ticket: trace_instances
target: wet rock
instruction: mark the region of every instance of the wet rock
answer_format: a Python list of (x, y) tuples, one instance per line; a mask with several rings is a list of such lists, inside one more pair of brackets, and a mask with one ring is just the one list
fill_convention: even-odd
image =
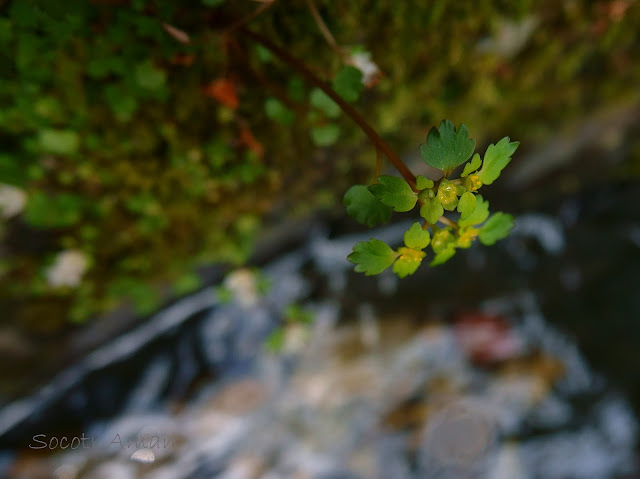
[(19, 332), (11, 328), (0, 328), (0, 364), (8, 364), (10, 360), (23, 359), (33, 356), (36, 346)]
[(264, 461), (262, 458), (253, 456), (239, 456), (241, 457), (234, 458), (228, 467), (219, 477), (222, 479), (257, 479), (261, 476), (264, 469)]
[(222, 388), (215, 396), (209, 404), (212, 409), (218, 411), (228, 414), (237, 415), (246, 414), (261, 406), (268, 399), (268, 393), (265, 385), (253, 379), (245, 379), (240, 381), (232, 383)]
[(97, 479), (112, 479), (116, 477), (119, 479), (136, 479), (137, 477), (135, 465), (117, 461), (115, 462), (107, 462), (96, 467), (89, 477), (93, 477)]
[(427, 471), (432, 468), (450, 471), (466, 471), (471, 472), (478, 469), (487, 458), (496, 440), (496, 426), (490, 414), (486, 411), (486, 407), (480, 401), (465, 399), (458, 399), (431, 414), (427, 420), (421, 452), (422, 470)]
[[(140, 371), (126, 407), (116, 418), (92, 423), (89, 432), (100, 439), (100, 446), (86, 451), (62, 452), (27, 463), (35, 471), (76, 465), (77, 479), (109, 474), (146, 479), (193, 479), (215, 477), (227, 479), (333, 478), (454, 479), (473, 476), (482, 479), (556, 479), (596, 477), (610, 479), (631, 469), (637, 432), (633, 416), (623, 398), (603, 394), (607, 387), (588, 367), (574, 343), (547, 324), (535, 295), (526, 291), (487, 301), (464, 313), (421, 305), (411, 313), (384, 313), (373, 300), (344, 306), (318, 272), (312, 281), (301, 271), (312, 266), (304, 254), (293, 253), (263, 269), (278, 286), (251, 305), (238, 301), (222, 304), (212, 299), (211, 290), (193, 296), (203, 303), (169, 310), (144, 338), (170, 333), (182, 321), (177, 315), (182, 310), (198, 314), (192, 325), (173, 342), (175, 355), (159, 354)], [(280, 355), (266, 351), (264, 341), (292, 302), (313, 312), (316, 319), (308, 338), (298, 324), (288, 325), (295, 334), (291, 346)], [(190, 383), (199, 367), (216, 373), (194, 395), (177, 402), (161, 398), (174, 376), (183, 376), (182, 384)], [(144, 336), (138, 333), (125, 337), (120, 345), (98, 351), (86, 362), (91, 371), (131, 355)], [(140, 441), (150, 436), (169, 439), (168, 447), (153, 447)], [(320, 250), (330, 265), (333, 240), (323, 239)], [(81, 369), (66, 379), (80, 381)], [(172, 362), (184, 362), (183, 371)]]
[(500, 448), (500, 449), (496, 455), (494, 464), (491, 465), (489, 469), (488, 478), (493, 479), (531, 479), (531, 474), (525, 469), (520, 456), (520, 452), (516, 444), (508, 444)]

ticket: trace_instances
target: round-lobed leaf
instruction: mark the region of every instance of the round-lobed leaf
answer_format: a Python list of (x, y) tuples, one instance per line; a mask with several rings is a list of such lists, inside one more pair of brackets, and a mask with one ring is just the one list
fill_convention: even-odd
[(416, 188), (419, 190), (423, 190), (434, 187), (434, 182), (431, 180), (421, 175), (419, 175), (416, 180)]
[(362, 72), (358, 69), (352, 66), (344, 66), (337, 74), (333, 81), (332, 86), (337, 93), (348, 102), (355, 102), (359, 96), (364, 87), (362, 80), (363, 76)]
[(323, 91), (318, 88), (316, 88), (311, 91), (310, 98), (310, 103), (315, 107), (321, 110), (327, 117), (332, 118), (336, 118), (340, 116), (341, 110), (339, 106), (327, 95)]
[(417, 270), (426, 254), (422, 251), (411, 248), (400, 247), (398, 250), (399, 256), (393, 265), (393, 272), (397, 274), (398, 277), (403, 278), (414, 273)]
[(507, 237), (514, 225), (514, 221), (513, 216), (500, 212), (499, 212), (492, 215), (480, 230), (478, 236), (481, 242), (485, 245), (490, 246), (494, 244), (499, 240)]
[(438, 220), (444, 213), (444, 209), (437, 197), (433, 198), (428, 198), (424, 200), (423, 204), (420, 209), (420, 214), (427, 222), (431, 224), (435, 224)]
[(455, 255), (455, 247), (451, 246), (439, 252), (435, 257), (434, 260), (431, 261), (430, 266), (436, 266), (444, 263)]
[(450, 120), (444, 120), (438, 128), (433, 127), (429, 132), (427, 138), (427, 142), (421, 146), (420, 150), (423, 160), (429, 165), (443, 171), (446, 176), (457, 167), (469, 159), (473, 153), (475, 148), (475, 139), (469, 138), (469, 132), (465, 125), (461, 124), (457, 130), (455, 126)]
[(417, 193), (413, 191), (409, 185), (404, 179), (393, 176), (382, 175), (378, 179), (379, 183), (369, 186), (369, 190), (381, 201), (386, 205), (393, 207), (394, 211), (399, 212), (404, 212), (409, 211), (414, 208), (418, 198)]
[(474, 194), (470, 192), (465, 192), (460, 198), (457, 208), (457, 212), (461, 213), (460, 219), (465, 220), (473, 213), (477, 205), (477, 200)]
[(510, 142), (510, 137), (505, 137), (499, 141), (496, 145), (490, 144), (485, 153), (482, 169), (478, 173), (480, 179), (483, 184), (490, 185), (500, 176), (501, 172), (509, 163), (513, 154), (519, 146), (519, 142)]
[(392, 264), (399, 254), (394, 251), (384, 242), (376, 239), (370, 239), (369, 241), (357, 243), (353, 248), (353, 252), (346, 258), (351, 262), (356, 264), (355, 271), (365, 273), (367, 276), (380, 274)]
[(333, 145), (338, 139), (340, 134), (340, 129), (338, 125), (332, 124), (327, 124), (327, 125), (316, 127), (311, 129), (311, 136), (313, 143), (317, 146), (321, 147), (325, 147)]
[(479, 224), (485, 221), (489, 215), (489, 201), (484, 201), (481, 195), (476, 195), (476, 200), (477, 204), (473, 212), (465, 219), (460, 219), (458, 223), (460, 227), (475, 225)]
[(415, 222), (404, 234), (404, 240), (406, 247), (421, 250), (427, 247), (430, 241), (430, 234), (428, 230), (422, 228), (419, 222)]
[(344, 204), (346, 208), (347, 214), (360, 223), (372, 227), (386, 222), (390, 219), (392, 212), (392, 208), (384, 204), (371, 193), (365, 185), (354, 185), (344, 194)]
[(461, 177), (466, 177), (471, 173), (475, 172), (476, 171), (480, 168), (482, 162), (480, 156), (477, 152), (473, 157), (471, 161), (465, 165), (463, 171), (461, 175)]

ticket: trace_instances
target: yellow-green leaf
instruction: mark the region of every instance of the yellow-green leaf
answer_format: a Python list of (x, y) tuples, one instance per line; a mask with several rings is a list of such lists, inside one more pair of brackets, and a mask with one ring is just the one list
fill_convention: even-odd
[(424, 230), (421, 226), (419, 222), (415, 222), (404, 234), (404, 240), (406, 247), (421, 250), (427, 247), (430, 241), (430, 234), (428, 230)]
[(457, 210), (461, 215), (460, 219), (463, 220), (467, 219), (473, 212), (476, 208), (477, 202), (476, 198), (474, 194), (469, 192), (465, 192), (460, 198), (457, 208)]
[(469, 175), (470, 173), (474, 172), (480, 168), (481, 164), (481, 160), (480, 156), (477, 152), (473, 157), (471, 161), (465, 165), (463, 171), (461, 175), (461, 177), (465, 177)]
[(460, 219), (458, 223), (460, 227), (469, 226), (479, 224), (485, 221), (489, 215), (489, 201), (484, 201), (481, 195), (476, 195), (476, 200), (477, 204), (473, 212), (464, 220)]
[(416, 188), (419, 190), (423, 190), (434, 187), (434, 182), (431, 180), (421, 175), (419, 175), (416, 180)]
[(444, 209), (441, 204), (439, 199), (437, 198), (428, 198), (424, 200), (423, 204), (420, 209), (420, 214), (427, 222), (431, 224), (435, 224), (438, 220), (444, 213)]
[(482, 169), (479, 172), (479, 177), (483, 184), (490, 185), (499, 177), (501, 172), (508, 164), (511, 160), (511, 157), (518, 147), (520, 142), (510, 142), (509, 137), (505, 137), (495, 145), (490, 144), (485, 153)]
[(436, 266), (444, 263), (448, 260), (455, 255), (455, 248), (452, 246), (445, 249), (440, 252), (435, 256), (434, 260), (431, 261), (430, 266)]
[(74, 130), (64, 130), (45, 129), (40, 130), (38, 139), (42, 150), (52, 154), (65, 155), (70, 155), (76, 153), (79, 147), (79, 136)]
[(399, 256), (393, 265), (393, 272), (397, 274), (401, 278), (403, 278), (414, 273), (420, 265), (423, 258), (427, 255), (422, 251), (411, 248), (400, 247), (398, 250)]
[(434, 234), (431, 244), (433, 251), (437, 254), (451, 247), (454, 247), (455, 239), (451, 232), (445, 229), (437, 230)]
[(489, 246), (495, 244), (497, 241), (506, 237), (514, 226), (514, 221), (513, 216), (500, 212), (499, 212), (492, 215), (480, 230), (478, 237), (483, 244)]

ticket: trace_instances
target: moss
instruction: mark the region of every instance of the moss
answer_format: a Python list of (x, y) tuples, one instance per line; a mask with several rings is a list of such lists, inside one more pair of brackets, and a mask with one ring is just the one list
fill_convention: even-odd
[[(15, 58), (3, 58), (0, 86), (0, 141), (0, 181), (22, 186), (31, 196), (29, 211), (3, 227), (0, 308), (12, 312), (3, 318), (48, 331), (61, 326), (68, 319), (81, 320), (113, 307), (128, 296), (145, 312), (156, 306), (157, 283), (174, 283), (202, 262), (241, 263), (247, 259), (264, 217), (306, 214), (338, 204), (349, 184), (369, 180), (376, 156), (356, 127), (345, 118), (337, 119), (341, 136), (335, 147), (316, 149), (308, 130), (329, 121), (307, 103), (310, 87), (290, 86), (295, 75), (275, 58), (265, 56), (237, 32), (223, 38), (218, 31), (256, 8), (250, 3), (227, 2), (217, 8), (163, 1), (143, 9), (77, 1), (74, 23), (53, 18), (46, 8), (32, 14), (41, 2), (6, 2), (0, 17), (0, 51), (16, 51)], [(385, 74), (378, 85), (365, 93), (356, 105), (399, 151), (415, 150), (431, 126), (446, 118), (465, 123), (482, 140), (507, 135), (526, 141), (542, 137), (562, 124), (609, 103), (635, 96), (634, 85), (640, 84), (640, 68), (632, 55), (638, 40), (639, 8), (628, 8), (623, 21), (602, 2), (517, 1), (435, 2), (315, 1), (339, 44), (365, 46)], [(276, 2), (250, 25), (278, 42), (328, 80), (341, 68), (341, 59), (325, 42), (305, 7)], [(92, 266), (78, 289), (52, 290), (42, 280), (48, 257), (65, 248), (78, 248), (90, 257)], [(297, 120), (285, 126), (264, 116), (265, 99), (283, 96)], [(207, 86), (220, 77), (233, 83), (239, 106), (234, 110), (207, 94)], [(516, 53), (504, 54), (505, 35), (533, 18), (537, 24)], [(189, 34), (190, 44), (181, 44), (163, 30), (158, 16)], [(70, 198), (74, 201), (46, 201), (42, 198)]]

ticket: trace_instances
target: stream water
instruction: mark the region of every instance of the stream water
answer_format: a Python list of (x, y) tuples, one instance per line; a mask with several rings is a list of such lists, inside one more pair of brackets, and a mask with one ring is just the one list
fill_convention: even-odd
[[(398, 224), (362, 234), (335, 237), (320, 225), (311, 232), (306, 244), (265, 264), (259, 273), (239, 269), (225, 278), (226, 293), (211, 287), (177, 301), (138, 328), (106, 344), (60, 374), (33, 395), (0, 408), (0, 476), (10, 478), (148, 478), (159, 479), (204, 478), (244, 479), (307, 478), (365, 478), (608, 479), (637, 477), (637, 422), (633, 411), (635, 383), (624, 380), (635, 366), (616, 372), (615, 353), (600, 361), (597, 346), (618, 334), (618, 347), (627, 352), (637, 346), (635, 334), (620, 335), (620, 328), (638, 311), (636, 298), (628, 298), (624, 284), (637, 275), (639, 213), (621, 211), (639, 191), (633, 184), (594, 195), (566, 199), (545, 212), (520, 215), (513, 236), (491, 249), (476, 247), (454, 259), (450, 267), (423, 271), (402, 283), (389, 273), (371, 279), (353, 274), (346, 257), (354, 243), (372, 236), (399, 244), (407, 224)], [(265, 339), (281, 324), (291, 303), (312, 314), (312, 325), (289, 321), (283, 329), (281, 352), (274, 353), (265, 346)], [(603, 240), (601, 222), (614, 214), (622, 216), (601, 255), (592, 255), (592, 243)], [(616, 267), (618, 274), (605, 288), (601, 282)], [(63, 436), (74, 449), (60, 447)], [(602, 320), (610, 320), (611, 328), (602, 330)], [(271, 287), (260, 292), (263, 277)], [(581, 319), (585, 327), (571, 329)]]

